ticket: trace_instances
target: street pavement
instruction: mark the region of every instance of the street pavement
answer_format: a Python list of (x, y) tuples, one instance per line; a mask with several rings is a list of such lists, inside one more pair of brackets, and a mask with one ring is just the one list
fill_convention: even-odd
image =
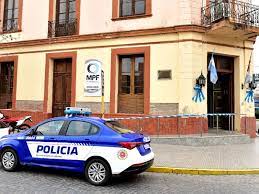
[(152, 147), (155, 154), (155, 161), (154, 166), (174, 167), (185, 168), (192, 168), (225, 169), (248, 169), (259, 168), (259, 138), (256, 138), (253, 143), (247, 144), (229, 145), (207, 146), (203, 146), (197, 147), (176, 145), (158, 144), (151, 144), (151, 148)]
[(70, 194), (79, 193), (100, 193), (104, 194), (119, 193), (127, 194), (132, 193), (158, 193), (162, 194), (175, 193), (238, 193), (242, 194), (249, 193), (259, 193), (259, 175), (249, 176), (199, 176), (166, 174), (148, 173), (144, 173), (137, 176), (125, 178), (115, 178), (109, 186), (103, 187), (96, 187), (87, 183), (81, 175), (75, 175), (71, 173), (39, 168), (25, 168), (17, 172), (5, 172), (1, 167), (0, 172), (0, 194), (11, 193), (38, 193), (59, 194), (72, 193)]

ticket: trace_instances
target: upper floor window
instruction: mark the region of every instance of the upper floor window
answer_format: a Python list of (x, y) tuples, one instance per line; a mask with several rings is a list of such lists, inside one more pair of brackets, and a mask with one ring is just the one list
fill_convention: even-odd
[[(78, 29), (80, 10), (80, 0), (51, 0), (50, 3), (50, 13), (49, 22), (49, 37), (74, 35), (78, 33)], [(56, 9), (53, 9), (54, 6), (56, 6)]]
[(114, 20), (121, 19), (125, 19), (138, 17), (142, 17), (151, 16), (151, 4), (152, 0), (113, 0), (113, 10), (112, 19)]
[(76, 0), (58, 0), (57, 3), (57, 10), (56, 17), (59, 24), (69, 23), (70, 22), (74, 22), (76, 18)]
[(137, 15), (141, 15), (145, 14), (145, 8), (146, 0), (120, 0), (120, 17), (130, 16)]
[(5, 0), (4, 13), (3, 30), (4, 31), (17, 31), (18, 27), (18, 0)]
[(3, 9), (1, 9), (2, 21), (1, 23), (2, 27), (2, 32), (16, 32), (20, 30), (21, 30), (21, 21), (22, 13), (21, 15), (22, 8), (22, 4), (23, 0), (4, 0), (1, 6), (3, 6)]

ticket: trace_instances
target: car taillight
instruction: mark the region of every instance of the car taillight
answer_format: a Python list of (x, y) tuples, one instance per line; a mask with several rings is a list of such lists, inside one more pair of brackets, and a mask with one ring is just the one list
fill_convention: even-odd
[(123, 147), (129, 149), (130, 150), (134, 149), (134, 148), (139, 146), (140, 145), (144, 143), (141, 142), (120, 142), (119, 144)]

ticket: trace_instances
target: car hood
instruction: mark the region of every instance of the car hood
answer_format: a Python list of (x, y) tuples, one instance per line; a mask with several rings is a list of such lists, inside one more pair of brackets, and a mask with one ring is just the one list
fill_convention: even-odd
[(30, 130), (26, 130), (26, 131), (14, 134), (6, 135), (2, 137), (1, 136), (1, 140), (3, 138), (8, 138), (15, 139), (19, 137), (20, 137), (24, 136), (29, 133), (27, 132)]

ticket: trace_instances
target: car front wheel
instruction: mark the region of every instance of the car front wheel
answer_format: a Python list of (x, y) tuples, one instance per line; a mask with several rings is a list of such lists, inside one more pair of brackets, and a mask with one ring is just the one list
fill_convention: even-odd
[(14, 171), (18, 168), (19, 164), (18, 157), (16, 153), (13, 149), (7, 148), (9, 149), (6, 149), (2, 152), (1, 157), (1, 163), (4, 170), (9, 171)]
[(85, 175), (89, 183), (90, 183), (97, 186), (105, 185), (111, 180), (112, 174), (111, 176), (111, 171), (109, 165), (104, 160), (100, 159), (93, 159), (87, 163), (85, 170)]

